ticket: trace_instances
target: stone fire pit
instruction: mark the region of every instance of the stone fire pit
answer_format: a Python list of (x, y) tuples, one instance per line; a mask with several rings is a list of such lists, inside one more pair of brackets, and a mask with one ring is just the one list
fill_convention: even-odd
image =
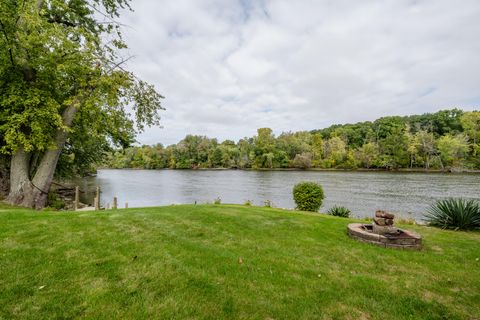
[(399, 229), (394, 226), (394, 215), (380, 210), (375, 213), (375, 216), (372, 224), (353, 223), (348, 225), (347, 230), (350, 237), (359, 241), (370, 243), (380, 246), (390, 248), (402, 249), (421, 250), (422, 246), (422, 240), (420, 235), (412, 231)]

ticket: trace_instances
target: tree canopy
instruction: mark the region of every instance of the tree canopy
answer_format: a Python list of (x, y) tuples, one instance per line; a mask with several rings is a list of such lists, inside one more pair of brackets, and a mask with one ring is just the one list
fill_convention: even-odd
[[(134, 141), (134, 134), (148, 125), (158, 125), (161, 95), (154, 88), (124, 68), (125, 58), (121, 51), (127, 47), (122, 39), (120, 26), (115, 20), (123, 9), (130, 9), (128, 0), (29, 0), (23, 1), (5, 0), (0, 3), (0, 152), (12, 157), (10, 201), (29, 206), (43, 207), (45, 195), (48, 190), (59, 159), (65, 172), (82, 171), (85, 166), (101, 156), (101, 151), (110, 145), (127, 146)], [(26, 199), (26, 190), (31, 188), (41, 190), (42, 196), (35, 196), (34, 200)]]
[(189, 135), (177, 144), (166, 147), (161, 145), (136, 147), (120, 149), (110, 155), (107, 165), (116, 168), (147, 168), (151, 169), (170, 168), (182, 169), (189, 168), (296, 168), (300, 169), (317, 168), (340, 168), (344, 169), (369, 168), (395, 169), (402, 168), (448, 169), (459, 168), (480, 169), (479, 145), (480, 129), (478, 111), (464, 112), (458, 109), (440, 111), (436, 113), (401, 117), (384, 117), (371, 122), (363, 122), (354, 124), (336, 125), (320, 130), (297, 132), (285, 132), (275, 136), (270, 128), (260, 128), (254, 137), (241, 139), (236, 144), (229, 140), (219, 143), (217, 139)]

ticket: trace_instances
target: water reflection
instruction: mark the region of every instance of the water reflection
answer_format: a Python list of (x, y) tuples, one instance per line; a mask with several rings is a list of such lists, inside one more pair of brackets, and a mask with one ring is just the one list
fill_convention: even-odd
[(112, 202), (113, 197), (117, 196), (121, 205), (127, 201), (130, 207), (135, 207), (199, 202), (200, 203), (211, 202), (219, 196), (223, 203), (243, 203), (247, 200), (252, 200), (255, 205), (263, 205), (265, 200), (271, 200), (276, 207), (291, 208), (295, 206), (291, 194), (294, 184), (301, 181), (316, 181), (324, 187), (326, 197), (322, 210), (325, 211), (333, 205), (342, 205), (350, 208), (355, 215), (360, 217), (369, 216), (377, 209), (383, 209), (399, 214), (404, 217), (413, 217), (418, 219), (436, 199), (451, 197), (479, 198), (480, 190), (480, 175), (468, 175), (409, 173), (363, 172), (267, 171), (213, 170), (200, 171), (186, 170), (100, 170), (97, 176), (83, 179), (79, 182), (81, 189), (89, 192), (81, 195), (84, 202), (92, 203), (94, 189), (98, 185), (102, 190), (102, 206)]

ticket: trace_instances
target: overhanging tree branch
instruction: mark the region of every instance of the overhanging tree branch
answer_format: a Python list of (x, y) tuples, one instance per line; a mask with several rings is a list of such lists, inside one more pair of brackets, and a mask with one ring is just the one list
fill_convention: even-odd
[(54, 23), (66, 26), (67, 27), (77, 27), (78, 25), (72, 22), (65, 20), (62, 19), (58, 17), (51, 17), (47, 19), (47, 22), (52, 23)]
[(15, 66), (14, 57), (13, 59), (13, 54), (9, 38), (4, 25), (2, 21), (0, 19), (0, 25), (5, 38), (8, 44), (8, 47), (9, 55), (12, 66)]

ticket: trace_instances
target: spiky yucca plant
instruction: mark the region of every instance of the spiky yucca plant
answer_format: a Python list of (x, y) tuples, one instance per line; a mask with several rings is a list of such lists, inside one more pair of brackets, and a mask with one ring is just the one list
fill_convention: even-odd
[(448, 198), (450, 199), (439, 200), (433, 205), (425, 216), (425, 220), (431, 225), (447, 229), (467, 230), (480, 229), (480, 203), (475, 200), (468, 200), (461, 198)]
[(348, 218), (351, 212), (348, 208), (341, 206), (337, 206), (335, 205), (326, 212), (330, 215), (342, 217)]

